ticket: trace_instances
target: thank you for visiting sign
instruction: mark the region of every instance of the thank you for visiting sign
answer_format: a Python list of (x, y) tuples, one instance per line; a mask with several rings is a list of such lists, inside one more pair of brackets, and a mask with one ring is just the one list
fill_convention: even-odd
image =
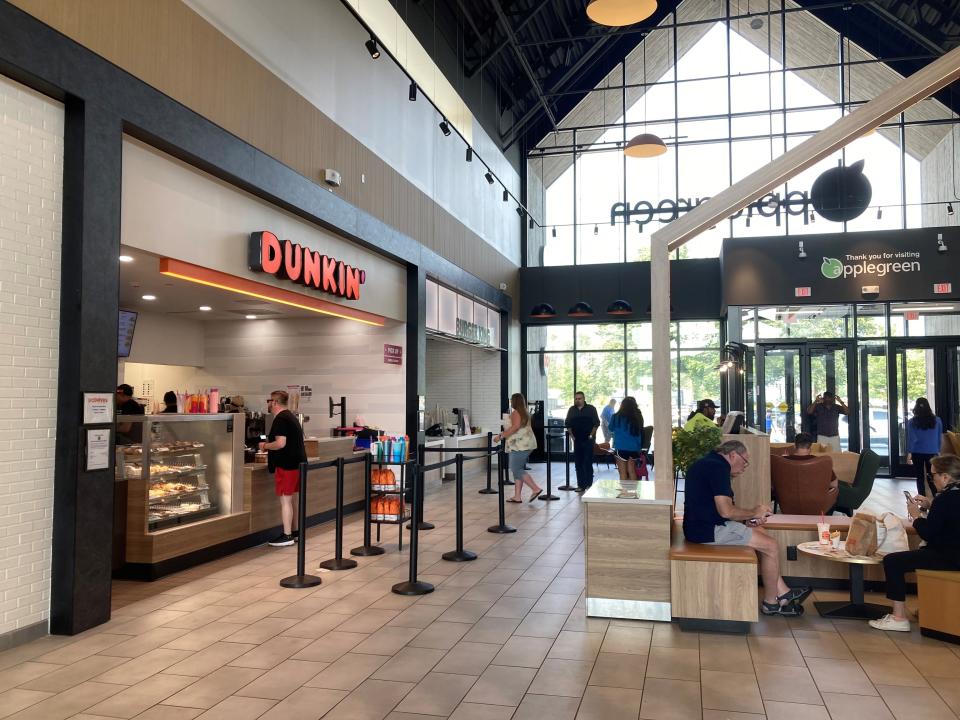
[(251, 232), (248, 247), (248, 265), (251, 270), (271, 274), (280, 278), (350, 300), (358, 300), (360, 296), (360, 286), (365, 282), (366, 272), (336, 259), (302, 246), (289, 240), (280, 240), (274, 233), (267, 231)]
[(916, 301), (941, 299), (952, 294), (951, 281), (957, 266), (951, 255), (960, 252), (960, 228), (945, 227), (868, 232), (728, 239), (724, 241), (721, 256), (725, 305), (796, 304), (798, 300), (811, 303), (832, 303), (870, 301)]

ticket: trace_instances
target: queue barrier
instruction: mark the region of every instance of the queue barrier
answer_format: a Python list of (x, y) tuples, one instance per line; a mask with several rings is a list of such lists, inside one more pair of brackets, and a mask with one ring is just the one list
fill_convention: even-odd
[[(295, 575), (283, 578), (279, 583), (282, 587), (298, 589), (313, 587), (321, 584), (322, 580), (317, 576), (305, 574), (305, 553), (306, 537), (305, 533), (306, 519), (306, 501), (307, 475), (309, 471), (328, 468), (337, 467), (342, 457), (334, 460), (314, 463), (302, 462), (299, 467), (298, 526), (300, 535), (297, 550), (297, 571)], [(366, 481), (369, 482), (369, 475)]]

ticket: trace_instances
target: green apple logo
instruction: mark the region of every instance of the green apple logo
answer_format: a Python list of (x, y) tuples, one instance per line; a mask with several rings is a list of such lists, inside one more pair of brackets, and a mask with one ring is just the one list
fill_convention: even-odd
[(840, 260), (833, 258), (823, 257), (823, 261), (821, 267), (821, 272), (824, 277), (828, 279), (835, 279), (841, 276), (843, 272), (843, 266)]

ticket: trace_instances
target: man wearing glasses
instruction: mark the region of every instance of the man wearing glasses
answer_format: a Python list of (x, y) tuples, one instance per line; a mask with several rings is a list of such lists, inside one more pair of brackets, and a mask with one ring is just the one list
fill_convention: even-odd
[(267, 544), (276, 547), (289, 546), (294, 544), (293, 525), (294, 512), (293, 497), (299, 490), (299, 465), (307, 460), (302, 429), (295, 415), (287, 409), (288, 395), (284, 390), (273, 391), (267, 401), (267, 409), (274, 417), (267, 440), (259, 443), (260, 452), (268, 452), (268, 471), (274, 473), (276, 495), (280, 498), (283, 533)]
[(687, 541), (708, 544), (749, 546), (757, 552), (764, 589), (761, 611), (766, 615), (798, 616), (803, 613), (802, 603), (811, 592), (811, 588), (789, 588), (784, 582), (779, 569), (779, 547), (777, 541), (760, 527), (772, 513), (770, 506), (762, 504), (752, 508), (740, 508), (735, 505), (731, 478), (741, 474), (749, 465), (748, 453), (744, 444), (735, 440), (722, 443), (713, 451), (693, 464), (686, 473), (684, 498), (683, 532)]

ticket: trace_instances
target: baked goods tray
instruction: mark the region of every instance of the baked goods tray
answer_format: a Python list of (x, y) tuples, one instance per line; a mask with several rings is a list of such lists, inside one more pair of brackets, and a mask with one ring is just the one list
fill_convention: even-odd
[(148, 504), (155, 504), (164, 503), (168, 501), (198, 494), (200, 493), (209, 491), (209, 486), (202, 486), (194, 489), (165, 494), (160, 496), (148, 498)]
[(158, 480), (174, 477), (180, 477), (194, 474), (207, 469), (207, 465), (196, 465), (198, 466), (193, 466), (167, 470), (150, 474), (149, 478), (151, 482)]

